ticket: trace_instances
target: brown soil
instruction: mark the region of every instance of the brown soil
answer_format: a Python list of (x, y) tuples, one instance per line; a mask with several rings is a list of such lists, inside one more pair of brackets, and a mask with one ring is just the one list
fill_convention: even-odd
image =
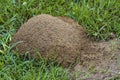
[(44, 56), (50, 59), (56, 59), (56, 62), (61, 63), (64, 67), (68, 66), (73, 63), (78, 62), (78, 63), (74, 68), (74, 69), (73, 73), (77, 73), (78, 77), (74, 80), (107, 80), (112, 77), (118, 75), (120, 70), (118, 63), (117, 64), (120, 50), (119, 49), (118, 41), (119, 40), (115, 39), (108, 41), (102, 41), (98, 42), (94, 41), (88, 37), (84, 30), (78, 23), (71, 19), (66, 17), (53, 17), (49, 15), (43, 14), (32, 18), (21, 27), (18, 31), (13, 37), (13, 42), (21, 41), (25, 41), (15, 47), (18, 48), (20, 53), (25, 53), (23, 52), (29, 51), (31, 55), (32, 56), (36, 57), (35, 53), (36, 51), (37, 50), (41, 52), (42, 56)]
[[(59, 18), (51, 16), (52, 15), (42, 14), (37, 16), (36, 16), (30, 19), (22, 26), (21, 27), (18, 31), (13, 37), (13, 42), (23, 41), (23, 43), (18, 44), (16, 47), (21, 54), (26, 53), (24, 52), (29, 51), (30, 55), (35, 57), (39, 57), (37, 56), (36, 55), (36, 51), (40, 51), (41, 55), (50, 59), (55, 59), (55, 61), (62, 64), (62, 66), (68, 66), (73, 63), (75, 63), (75, 61), (79, 53), (80, 45), (82, 45), (85, 41), (84, 42), (83, 37), (86, 35), (83, 35), (83, 30), (80, 30), (83, 28), (78, 28), (74, 26), (69, 24), (69, 21), (65, 21), (65, 18), (58, 19), (60, 18), (59, 16)], [(77, 23), (73, 22), (74, 23), (76, 24)], [(62, 19), (63, 19), (64, 20), (60, 20)]]
[[(77, 80), (107, 80), (120, 74), (120, 69), (119, 60), (120, 56), (119, 51), (120, 53), (119, 47), (119, 43), (117, 39), (115, 39), (105, 42), (101, 42), (103, 41), (99, 42), (92, 41), (88, 44), (90, 45), (85, 46), (82, 51), (81, 54), (81, 59), (80, 63), (76, 65), (74, 69), (76, 70), (74, 71), (80, 74), (77, 78)], [(87, 77), (84, 76), (87, 75)]]

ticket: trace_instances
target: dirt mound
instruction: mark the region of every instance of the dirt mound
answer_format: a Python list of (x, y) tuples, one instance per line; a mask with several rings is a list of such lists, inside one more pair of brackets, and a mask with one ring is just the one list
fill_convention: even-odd
[[(23, 43), (21, 43), (16, 46), (16, 50), (17, 50), (22, 54), (23, 54), (27, 51), (29, 51), (31, 57), (40, 58), (38, 57), (40, 56), (36, 55), (36, 51), (40, 51), (40, 54), (48, 59), (52, 60), (52, 59), (56, 61), (57, 63), (61, 63), (64, 67), (70, 66), (68, 65), (73, 64), (77, 61), (79, 61), (79, 62), (75, 67), (73, 72), (76, 72), (78, 76), (77, 76), (76, 80), (107, 80), (114, 76), (119, 74), (120, 69), (120, 65), (118, 65), (118, 57), (120, 56), (119, 51), (120, 53), (119, 45), (120, 45), (118, 40), (114, 39), (115, 40), (105, 41), (107, 42), (103, 41), (97, 42), (92, 39), (88, 38), (88, 37), (83, 29), (78, 23), (71, 19), (66, 17), (55, 17), (45, 14), (41, 14), (43, 15), (39, 15), (30, 19), (23, 25), (13, 37), (13, 42), (23, 41)], [(76, 60), (77, 58), (78, 56), (78, 60)]]
[(77, 28), (76, 25), (78, 24), (71, 19), (69, 19), (61, 17), (57, 18), (50, 15), (45, 14), (41, 14), (41, 15), (36, 16), (30, 19), (22, 26), (21, 27), (18, 31), (13, 37), (13, 42), (24, 41), (16, 46), (16, 50), (17, 50), (22, 54), (26, 52), (26, 51), (30, 51), (29, 52), (32, 57), (39, 57), (37, 56), (36, 55), (36, 51), (40, 51), (41, 55), (44, 57), (51, 59), (55, 59), (56, 62), (60, 63), (64, 66), (66, 67), (67, 66), (70, 64), (74, 63), (77, 57), (80, 52), (81, 51), (79, 51), (82, 44), (84, 44), (85, 40), (82, 39), (85, 37), (85, 34), (82, 28)]

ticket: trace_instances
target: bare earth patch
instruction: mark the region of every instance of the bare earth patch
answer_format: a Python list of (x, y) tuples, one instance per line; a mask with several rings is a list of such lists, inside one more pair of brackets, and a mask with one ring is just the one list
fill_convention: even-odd
[(113, 39), (115, 40), (111, 40), (106, 42), (93, 42), (89, 43), (89, 46), (86, 46), (83, 50), (81, 56), (81, 63), (80, 63), (77, 65), (76, 66), (74, 69), (75, 69), (75, 72), (77, 72), (79, 76), (78, 75), (77, 80), (107, 80), (111, 78), (120, 74), (120, 64), (119, 66), (120, 61), (119, 60), (120, 56), (119, 52), (120, 54), (120, 50), (118, 49), (119, 47), (117, 39)]
[(77, 62), (77, 64), (72, 72), (77, 74), (76, 79), (74, 80), (107, 80), (119, 74), (120, 72), (120, 67), (118, 58), (120, 58), (119, 52), (120, 53), (119, 45), (119, 41), (116, 39), (115, 39), (108, 41), (103, 41), (97, 42), (89, 38), (88, 37), (84, 30), (78, 23), (71, 19), (66, 17), (53, 17), (49, 15), (43, 14), (32, 18), (21, 27), (18, 31), (13, 37), (13, 42), (21, 41), (25, 42), (15, 46), (19, 49), (18, 51), (22, 54), (23, 54), (27, 51), (29, 51), (30, 52), (32, 57), (39, 57), (35, 55), (36, 50), (41, 51), (42, 56), (52, 58), (50, 59), (55, 58), (56, 61), (66, 67), (67, 66), (68, 66)]

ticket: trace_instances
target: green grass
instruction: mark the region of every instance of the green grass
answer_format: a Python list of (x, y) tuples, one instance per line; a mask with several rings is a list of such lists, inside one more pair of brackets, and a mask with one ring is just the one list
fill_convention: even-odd
[(22, 58), (18, 55), (11, 49), (17, 44), (10, 44), (11, 39), (12, 41), (12, 36), (20, 27), (20, 26), (30, 18), (36, 15), (38, 15), (42, 13), (50, 14), (54, 16), (67, 16), (72, 18), (78, 22), (85, 28), (87, 33), (91, 36), (92, 36), (97, 40), (109, 40), (110, 38), (110, 34), (113, 33), (115, 34), (117, 38), (120, 38), (120, 0), (72, 0), (0, 0), (0, 80), (67, 80), (69, 79), (68, 72), (67, 70), (62, 68), (58, 66), (54, 66), (52, 62), (46, 65), (46, 61), (42, 58), (40, 61), (25, 59)]
[(10, 19), (15, 22), (13, 23), (14, 27), (15, 28), (19, 28), (21, 24), (22, 24), (27, 21), (30, 17), (43, 13), (50, 14), (56, 16), (66, 16), (70, 17), (74, 19), (78, 22), (85, 28), (87, 33), (91, 36), (95, 37), (98, 40), (102, 39), (103, 40), (109, 40), (111, 32), (112, 33), (114, 33), (119, 39), (120, 37), (120, 0), (76, 0), (76, 2), (72, 0), (48, 0), (27, 0), (5, 0), (3, 1), (1, 0), (0, 5), (0, 24), (5, 24), (3, 23), (7, 21), (6, 20)]

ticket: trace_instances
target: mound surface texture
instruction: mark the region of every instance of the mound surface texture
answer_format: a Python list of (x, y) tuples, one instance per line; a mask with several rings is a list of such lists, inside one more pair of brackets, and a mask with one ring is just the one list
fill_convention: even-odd
[(77, 28), (76, 25), (78, 23), (75, 23), (70, 19), (66, 21), (66, 18), (58, 17), (54, 17), (50, 15), (45, 14), (41, 14), (41, 15), (36, 16), (28, 20), (28, 22), (27, 22), (21, 26), (21, 27), (18, 31), (13, 37), (13, 42), (23, 41), (22, 42), (16, 46), (16, 50), (17, 50), (22, 54), (23, 54), (28, 51), (29, 52), (31, 57), (39, 58), (36, 55), (36, 51), (39, 51), (42, 56), (47, 58), (50, 59), (55, 59), (56, 62), (61, 64), (66, 67), (67, 66), (75, 62), (79, 53), (80, 45), (84, 44), (85, 41), (81, 39), (83, 39), (84, 35), (80, 35), (83, 34), (83, 30), (80, 30), (83, 28)]

